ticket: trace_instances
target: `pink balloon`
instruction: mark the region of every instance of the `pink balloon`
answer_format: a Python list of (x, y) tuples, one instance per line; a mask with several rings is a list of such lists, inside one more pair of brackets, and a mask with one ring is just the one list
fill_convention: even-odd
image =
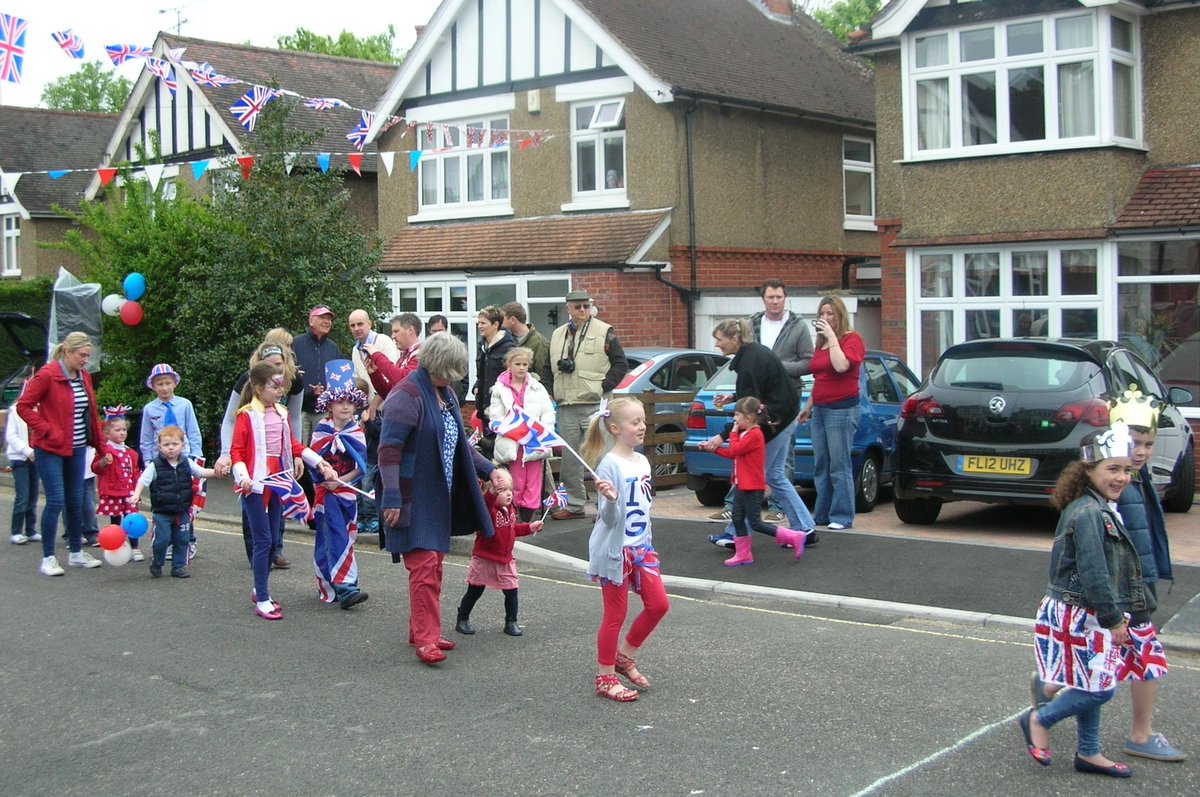
[(135, 301), (126, 301), (120, 308), (119, 316), (121, 321), (128, 326), (137, 326), (143, 319), (143, 311), (139, 303)]

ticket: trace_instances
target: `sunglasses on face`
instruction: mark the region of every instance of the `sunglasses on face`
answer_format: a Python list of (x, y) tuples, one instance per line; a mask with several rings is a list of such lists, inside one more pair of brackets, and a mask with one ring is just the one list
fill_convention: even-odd
[(570, 304), (570, 307), (577, 310), (589, 309), (591, 305), (590, 302), (583, 302), (579, 303), (574, 303)]

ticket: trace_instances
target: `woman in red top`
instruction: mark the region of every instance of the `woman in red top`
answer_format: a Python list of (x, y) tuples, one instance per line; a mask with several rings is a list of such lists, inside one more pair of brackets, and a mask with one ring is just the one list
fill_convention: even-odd
[(760, 425), (765, 407), (756, 397), (743, 397), (735, 405), (733, 428), (727, 445), (714, 450), (718, 455), (733, 460), (732, 482), (735, 489), (731, 509), (731, 517), (735, 535), (734, 541), (735, 555), (724, 562), (725, 566), (733, 567), (753, 564), (749, 529), (774, 537), (780, 545), (793, 546), (795, 559), (799, 559), (803, 552), (807, 533), (765, 523), (758, 512), (766, 485), (765, 474), (765, 441)]
[(851, 454), (852, 441), (860, 419), (860, 397), (859, 372), (866, 351), (862, 339), (850, 326), (846, 307), (838, 296), (825, 296), (819, 303), (817, 319), (814, 323), (817, 331), (816, 346), (811, 364), (814, 386), (798, 418), (802, 423), (812, 417), (811, 432), (814, 454), (814, 480), (818, 495), (813, 514), (817, 525), (825, 525), (832, 530), (848, 529), (853, 523), (855, 511), (854, 482)]
[(98, 568), (101, 562), (82, 550), (85, 460), (88, 445), (95, 447), (97, 460), (104, 466), (113, 461), (102, 435), (94, 392), (86, 367), (92, 353), (92, 342), (84, 332), (72, 332), (53, 350), (50, 360), (28, 383), (16, 404), (17, 414), (28, 424), (30, 444), (35, 450), (35, 465), (44, 489), (46, 501), (41, 520), (43, 555), (40, 571), (46, 576), (61, 576), (64, 572), (55, 555), (58, 519), (64, 514), (70, 550), (68, 563), (71, 567)]

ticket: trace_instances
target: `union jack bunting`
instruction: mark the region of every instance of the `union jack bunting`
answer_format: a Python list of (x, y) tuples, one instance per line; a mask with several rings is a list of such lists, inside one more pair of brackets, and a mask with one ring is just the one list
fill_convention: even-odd
[(106, 53), (112, 62), (114, 66), (120, 66), (126, 61), (133, 58), (149, 58), (152, 54), (152, 49), (148, 47), (124, 44), (118, 45), (109, 45), (105, 47)]
[(195, 82), (201, 85), (211, 87), (218, 87), (235, 84), (242, 81), (216, 73), (211, 64), (206, 62), (189, 69), (190, 74)]
[(68, 56), (74, 59), (82, 59), (84, 56), (84, 44), (81, 38), (70, 29), (64, 31), (51, 33), (52, 38), (63, 50)]
[(564, 483), (560, 482), (553, 492), (541, 503), (547, 509), (551, 509), (567, 507), (569, 503), (568, 492), (565, 487)]
[(356, 125), (345, 137), (360, 151), (364, 148), (369, 131), (375, 117), (375, 113), (368, 111), (362, 111), (360, 119)]
[(162, 60), (148, 57), (146, 66), (147, 70), (158, 77), (166, 86), (173, 96), (176, 92), (177, 86), (174, 70), (169, 62)]
[(522, 445), (527, 455), (547, 451), (552, 447), (566, 444), (553, 430), (546, 429), (541, 423), (525, 414), (515, 406), (501, 420), (490, 422), (490, 429)]
[(282, 514), (284, 518), (299, 520), (306, 522), (312, 518), (312, 510), (302, 489), (290, 471), (286, 471), (269, 475), (262, 480), (263, 487), (275, 493), (280, 498)]
[(467, 127), (465, 139), (467, 147), (480, 147), (483, 143), (485, 132), (483, 128), (473, 127)]
[(502, 146), (508, 143), (509, 135), (509, 130), (504, 130), (494, 129), (490, 131), (489, 142), (489, 147), (495, 147)]
[(304, 106), (316, 110), (326, 110), (336, 108), (350, 107), (346, 102), (336, 98), (307, 98), (303, 103)]
[(259, 85), (255, 85), (234, 104), (230, 108), (230, 112), (239, 123), (249, 132), (253, 132), (258, 116), (267, 103), (277, 96), (275, 90)]
[(21, 83), (21, 73), (25, 52), (25, 36), (28, 22), (13, 15), (0, 13), (0, 80), (16, 83)]

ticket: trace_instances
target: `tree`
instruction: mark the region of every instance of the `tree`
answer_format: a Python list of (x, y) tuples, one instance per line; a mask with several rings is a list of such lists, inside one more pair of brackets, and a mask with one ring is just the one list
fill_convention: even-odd
[(132, 83), (99, 61), (85, 62), (78, 71), (54, 80), (44, 87), (41, 97), (41, 104), (48, 109), (68, 111), (85, 111), (111, 113), (120, 113), (132, 88)]
[(805, 8), (811, 17), (842, 42), (846, 43), (848, 34), (859, 29), (867, 26), (884, 5), (884, 0), (838, 0), (824, 8), (819, 8), (812, 2), (804, 3)]
[(405, 54), (394, 51), (395, 27), (389, 24), (386, 32), (372, 36), (359, 38), (344, 29), (336, 39), (330, 36), (317, 34), (304, 28), (297, 28), (295, 34), (278, 36), (276, 40), (280, 49), (339, 56), (386, 63), (401, 63)]

